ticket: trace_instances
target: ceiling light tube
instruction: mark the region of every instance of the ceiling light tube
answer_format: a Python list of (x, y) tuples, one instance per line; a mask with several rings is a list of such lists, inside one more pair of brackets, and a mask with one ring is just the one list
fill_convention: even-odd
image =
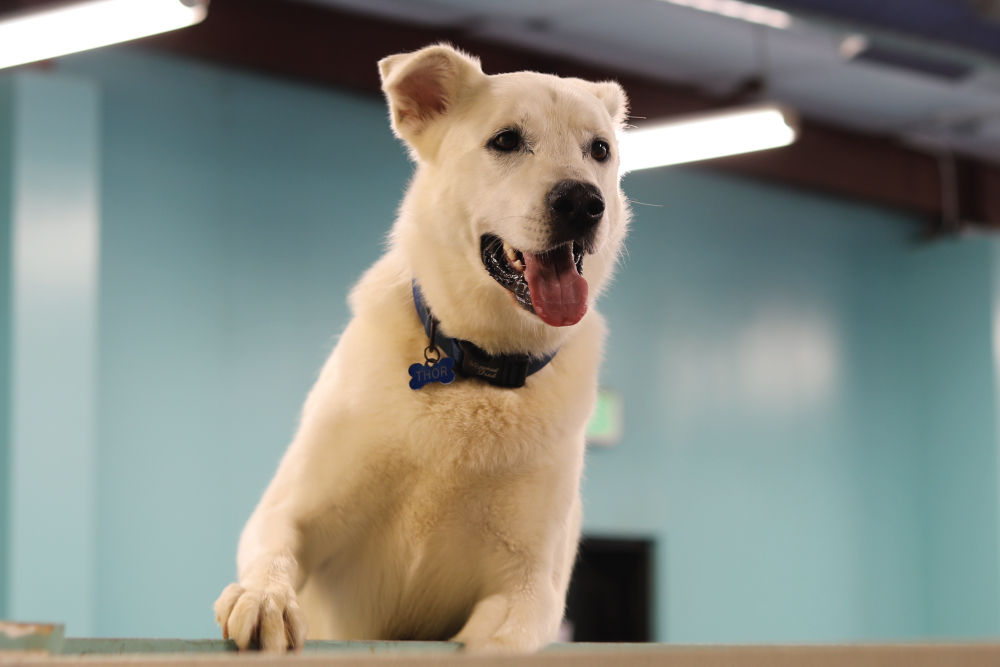
[(786, 12), (768, 7), (738, 0), (663, 0), (668, 3), (722, 16), (740, 20), (777, 29), (788, 29), (792, 23), (792, 16)]
[(85, 0), (71, 4), (15, 14), (9, 18), (0, 18), (0, 69), (148, 36), (196, 24), (206, 17), (208, 0)]
[(786, 146), (794, 142), (798, 134), (798, 119), (794, 111), (778, 105), (761, 105), (681, 118), (663, 123), (653, 123), (623, 132), (619, 138), (619, 151), (621, 158), (621, 172), (625, 172), (681, 163), (697, 161)]

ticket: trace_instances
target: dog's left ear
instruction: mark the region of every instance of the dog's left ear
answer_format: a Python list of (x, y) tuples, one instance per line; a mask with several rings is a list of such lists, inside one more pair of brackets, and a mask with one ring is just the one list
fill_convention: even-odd
[(611, 81), (604, 81), (602, 82), (588, 82), (592, 91), (605, 105), (612, 120), (616, 127), (622, 128), (628, 115), (628, 100), (623, 88), (617, 82)]
[(447, 45), (442, 44), (424, 48), (415, 52), (392, 55), (382, 59), (378, 63), (382, 81), (382, 88), (388, 100), (393, 131), (426, 158), (434, 145), (432, 127), (438, 119), (458, 104), (464, 93), (485, 77), (478, 60)]

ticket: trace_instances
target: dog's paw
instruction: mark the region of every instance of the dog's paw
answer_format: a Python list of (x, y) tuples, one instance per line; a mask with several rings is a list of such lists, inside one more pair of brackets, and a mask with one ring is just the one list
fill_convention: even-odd
[(475, 655), (520, 655), (534, 653), (545, 647), (530, 643), (512, 641), (508, 638), (496, 637), (488, 638), (470, 638), (462, 641), (462, 652)]
[(453, 640), (461, 643), (463, 652), (471, 654), (484, 654), (488, 655), (503, 654), (525, 654), (537, 652), (547, 645), (535, 632), (521, 631), (515, 628), (506, 627), (489, 636), (468, 636), (458, 635)]
[(479, 601), (462, 630), (451, 640), (463, 644), (463, 652), (475, 654), (520, 654), (533, 653), (542, 649), (556, 638), (562, 608), (545, 604), (545, 599), (533, 599), (528, 602), (513, 600), (512, 596), (501, 594), (493, 594)]
[(261, 590), (247, 589), (234, 582), (225, 588), (214, 605), (216, 620), (222, 630), (223, 638), (233, 640), (241, 650), (256, 648), (266, 651), (280, 652), (301, 649), (304, 644), (307, 629), (304, 616), (291, 589), (267, 589)]

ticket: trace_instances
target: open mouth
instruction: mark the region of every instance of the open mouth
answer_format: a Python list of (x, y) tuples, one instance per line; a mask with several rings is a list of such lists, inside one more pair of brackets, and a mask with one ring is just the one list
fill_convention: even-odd
[(499, 237), (488, 234), (481, 237), (481, 257), (487, 272), (502, 286), (511, 292), (519, 304), (551, 326), (567, 326), (577, 323), (587, 311), (588, 284), (582, 275), (584, 249), (582, 243), (571, 241), (538, 253), (532, 253), (515, 248)]

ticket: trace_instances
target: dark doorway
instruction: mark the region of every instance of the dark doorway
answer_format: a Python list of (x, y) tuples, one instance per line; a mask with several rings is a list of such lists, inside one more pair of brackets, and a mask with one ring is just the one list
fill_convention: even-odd
[(572, 640), (579, 642), (646, 642), (651, 640), (652, 566), (653, 541), (645, 539), (613, 539), (597, 537), (583, 537), (568, 594), (566, 617)]

